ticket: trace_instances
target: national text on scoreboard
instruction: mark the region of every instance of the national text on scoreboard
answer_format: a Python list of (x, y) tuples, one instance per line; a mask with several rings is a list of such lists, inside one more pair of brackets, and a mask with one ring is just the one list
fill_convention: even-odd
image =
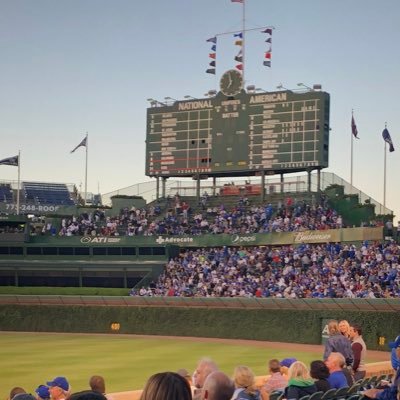
[(146, 175), (155, 177), (159, 176), (170, 177), (204, 175), (208, 176), (255, 175), (262, 171), (268, 174), (294, 172), (324, 168), (328, 166), (329, 142), (329, 120), (330, 98), (328, 93), (320, 91), (311, 91), (299, 93), (288, 91), (269, 92), (261, 94), (242, 92), (234, 97), (228, 97), (220, 92), (211, 98), (177, 101), (170, 105), (163, 105), (147, 108), (146, 165)]

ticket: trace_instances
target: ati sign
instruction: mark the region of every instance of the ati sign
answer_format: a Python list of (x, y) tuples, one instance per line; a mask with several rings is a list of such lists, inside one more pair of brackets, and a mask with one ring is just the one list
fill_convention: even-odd
[(83, 244), (98, 244), (115, 243), (119, 243), (121, 240), (121, 238), (109, 237), (93, 237), (85, 236), (81, 238), (80, 241)]

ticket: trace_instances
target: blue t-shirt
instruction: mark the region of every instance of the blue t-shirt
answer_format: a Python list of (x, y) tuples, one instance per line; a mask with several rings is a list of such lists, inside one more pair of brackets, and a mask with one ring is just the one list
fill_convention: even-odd
[(332, 373), (331, 373), (327, 380), (328, 380), (329, 383), (332, 389), (333, 388), (339, 389), (343, 387), (348, 387), (348, 384), (345, 376), (343, 372), (341, 371), (336, 371)]

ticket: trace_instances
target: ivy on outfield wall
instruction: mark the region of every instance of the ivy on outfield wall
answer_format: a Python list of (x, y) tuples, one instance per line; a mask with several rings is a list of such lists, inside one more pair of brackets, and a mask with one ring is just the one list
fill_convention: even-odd
[[(86, 306), (0, 305), (0, 330), (5, 331), (65, 332), (104, 333), (111, 332), (111, 324), (120, 323), (119, 333), (188, 336), (261, 340), (316, 344), (321, 344), (321, 319), (345, 319), (362, 325), (364, 338), (369, 349), (387, 350), (386, 344), (400, 333), (400, 319), (398, 313), (393, 312), (337, 311), (316, 310), (312, 311), (284, 310), (234, 309), (185, 308), (165, 307), (96, 307)], [(378, 339), (382, 336), (386, 338), (385, 346), (378, 346)]]

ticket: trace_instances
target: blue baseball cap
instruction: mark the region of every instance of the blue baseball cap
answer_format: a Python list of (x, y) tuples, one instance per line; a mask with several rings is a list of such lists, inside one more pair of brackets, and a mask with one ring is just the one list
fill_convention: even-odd
[(35, 393), (42, 399), (45, 400), (50, 399), (50, 394), (48, 386), (44, 385), (40, 385), (35, 389)]
[(389, 344), (388, 344), (391, 349), (394, 349), (400, 347), (400, 335), (398, 336), (397, 336), (394, 342), (389, 342)]
[(281, 361), (280, 360), (280, 365), (288, 368), (295, 362), (298, 360), (295, 358), (286, 358)]
[(57, 377), (52, 381), (50, 381), (46, 383), (49, 387), (59, 387), (65, 391), (68, 391), (69, 389), (69, 384), (66, 378), (64, 377)]

